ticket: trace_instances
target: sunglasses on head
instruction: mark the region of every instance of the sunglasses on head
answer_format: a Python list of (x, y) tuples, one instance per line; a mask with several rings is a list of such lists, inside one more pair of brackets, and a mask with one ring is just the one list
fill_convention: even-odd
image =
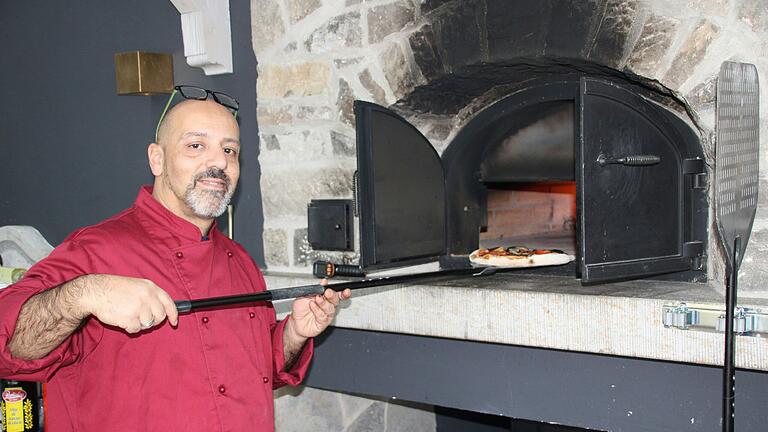
[(236, 118), (239, 107), (239, 102), (231, 96), (221, 92), (213, 91), (199, 87), (186, 85), (175, 86), (163, 111), (160, 117), (156, 128), (155, 141), (157, 141), (159, 128), (176, 94), (180, 94), (184, 99), (201, 100), (206, 100), (210, 97), (216, 102), (228, 109)]

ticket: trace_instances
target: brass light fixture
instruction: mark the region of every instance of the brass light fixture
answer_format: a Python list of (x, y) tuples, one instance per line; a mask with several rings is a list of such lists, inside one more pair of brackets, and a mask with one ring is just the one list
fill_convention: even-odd
[(116, 89), (118, 95), (139, 95), (168, 94), (173, 91), (173, 62), (171, 54), (159, 53), (151, 53), (138, 51), (115, 53), (115, 67)]

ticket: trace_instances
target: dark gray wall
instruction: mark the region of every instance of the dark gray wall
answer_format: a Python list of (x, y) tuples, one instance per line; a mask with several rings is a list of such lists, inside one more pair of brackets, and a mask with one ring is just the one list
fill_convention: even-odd
[(0, 110), (0, 147), (2, 151), (2, 168), (0, 172), (0, 225), (18, 224), (35, 226), (54, 246), (76, 228), (97, 222), (131, 205), (140, 185), (152, 182), (146, 159), (146, 146), (152, 141), (157, 120), (168, 96), (116, 96), (113, 55), (118, 52), (137, 50), (172, 53), (174, 57), (174, 76), (176, 84), (191, 84), (225, 92), (236, 97), (241, 103), (239, 118), (243, 143), (241, 180), (235, 202), (235, 235), (258, 262), (263, 263), (262, 229), (263, 221), (259, 181), (258, 144), (255, 108), (256, 60), (251, 47), (250, 7), (248, 0), (230, 0), (233, 48), (234, 74), (208, 77), (199, 69), (187, 66), (184, 56), (179, 14), (169, 0), (88, 0), (71, 2), (31, 1), (0, 1), (0, 43), (4, 49), (0, 78), (3, 100)]
[[(721, 432), (722, 368), (538, 348), (365, 331), (333, 327), (316, 339), (316, 351), (305, 384), (316, 388), (408, 401), (538, 422), (547, 422), (574, 427), (616, 432)], [(768, 372), (736, 370), (735, 431), (768, 431)], [(525, 423), (514, 422), (512, 431), (530, 432)], [(554, 429), (541, 426), (534, 430), (550, 432)]]

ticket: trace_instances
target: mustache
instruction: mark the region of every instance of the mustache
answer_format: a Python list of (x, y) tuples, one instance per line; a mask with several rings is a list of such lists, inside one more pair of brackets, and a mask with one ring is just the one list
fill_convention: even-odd
[(219, 179), (224, 181), (228, 189), (231, 185), (231, 181), (228, 175), (224, 171), (220, 169), (215, 167), (211, 167), (204, 171), (197, 174), (193, 177), (193, 182), (196, 183), (201, 179), (206, 178), (212, 178)]

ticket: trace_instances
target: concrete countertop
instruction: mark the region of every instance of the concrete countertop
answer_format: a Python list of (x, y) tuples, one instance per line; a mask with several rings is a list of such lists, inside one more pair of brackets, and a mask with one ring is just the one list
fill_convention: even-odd
[[(724, 339), (722, 333), (666, 328), (662, 325), (662, 306), (680, 302), (712, 305), (724, 309), (723, 295), (706, 284), (644, 280), (585, 286), (572, 276), (550, 276), (513, 273), (505, 273), (487, 277), (408, 285), (396, 285), (355, 291), (352, 300), (344, 304), (334, 323), (338, 327), (545, 348), (709, 365), (722, 365)], [(768, 337), (738, 336), (736, 342), (736, 367), (768, 371)], [(306, 275), (267, 274), (266, 278), (269, 289), (313, 283), (318, 280)], [(739, 297), (739, 305), (768, 309), (768, 299)], [(288, 301), (274, 303), (279, 316), (285, 316), (289, 307)]]

